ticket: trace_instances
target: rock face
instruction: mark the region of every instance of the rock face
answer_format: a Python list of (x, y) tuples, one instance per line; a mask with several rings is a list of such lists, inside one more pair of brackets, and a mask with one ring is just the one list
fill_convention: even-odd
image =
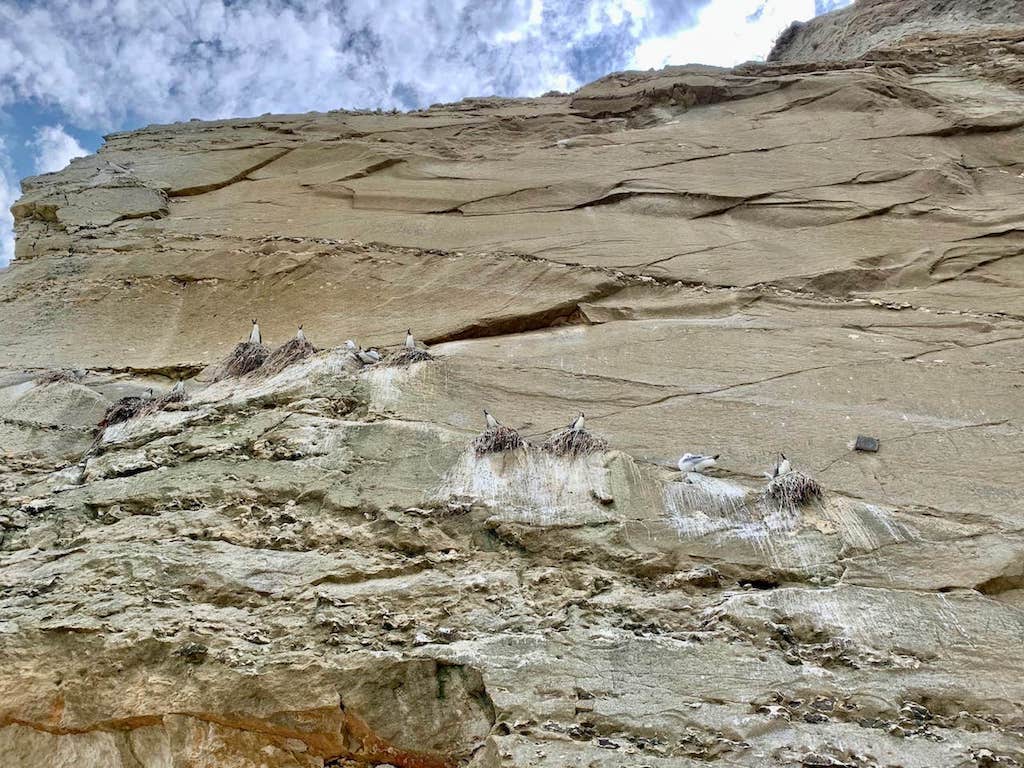
[(1012, 38), (1024, 15), (1024, 10), (1018, 0), (857, 0), (853, 4), (805, 23), (796, 22), (781, 35), (768, 57), (769, 61), (805, 62), (854, 59), (895, 44), (906, 45), (911, 39), (920, 42), (934, 40), (946, 45), (949, 36), (957, 36), (969, 33), (990, 41), (1007, 33)]
[[(1024, 451), (1024, 27), (895, 43), (882, 58), (611, 75), (574, 93), (529, 100), (478, 99), (409, 114), (327, 113), (161, 126), (111, 137), (99, 154), (28, 182), (17, 206), (18, 260), (0, 276), (0, 752), (5, 766), (246, 766), (608, 766), (1018, 766), (1024, 764)], [(298, 322), (321, 351), (278, 372), (210, 383), (209, 368), (247, 336), (254, 316), (271, 346), (290, 339)], [(824, 488), (824, 498), (793, 506), (763, 497), (764, 477), (780, 450)], [(572, 458), (541, 450), (543, 437), (581, 412), (610, 450)], [(410, 326), (436, 359), (362, 366), (342, 344), (400, 345)], [(124, 395), (164, 394), (179, 379), (190, 395), (93, 434), (107, 407)], [(529, 443), (510, 452), (478, 455), (470, 448), (487, 408)], [(682, 476), (673, 466), (683, 451), (722, 454), (709, 476)], [(851, 450), (858, 434), (880, 439), (877, 454)]]

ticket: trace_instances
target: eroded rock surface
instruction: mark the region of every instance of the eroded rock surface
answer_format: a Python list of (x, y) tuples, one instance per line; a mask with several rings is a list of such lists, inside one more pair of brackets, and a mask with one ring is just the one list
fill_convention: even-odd
[[(903, 41), (866, 60), (615, 74), (573, 93), (530, 100), (479, 99), (402, 115), (330, 113), (163, 126), (111, 137), (98, 155), (29, 182), (17, 206), (18, 259), (0, 278), (0, 752), (5, 766), (374, 766), (906, 766), (1024, 766), (1024, 523), (1024, 160), (1024, 27), (1002, 29)], [(300, 322), (321, 352), (274, 375), (210, 382), (204, 371), (246, 336), (255, 315), (272, 345), (286, 341)], [(826, 488), (824, 501), (793, 509), (764, 502), (762, 475), (779, 449)], [(93, 433), (112, 401), (186, 381), (190, 399)], [(541, 440), (582, 412), (611, 450), (571, 460), (539, 450)], [(410, 326), (437, 358), (403, 367), (360, 365), (341, 345), (399, 345)], [(486, 407), (530, 443), (507, 453), (477, 456), (470, 447)], [(683, 477), (672, 467), (684, 450), (723, 454), (711, 475)], [(881, 439), (877, 454), (851, 451), (858, 433)]]

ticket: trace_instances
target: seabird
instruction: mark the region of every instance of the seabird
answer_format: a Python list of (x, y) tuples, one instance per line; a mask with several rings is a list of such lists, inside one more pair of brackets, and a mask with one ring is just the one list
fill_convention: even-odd
[(688, 472), (701, 473), (706, 469), (716, 465), (716, 461), (719, 457), (718, 453), (714, 456), (686, 453), (678, 460), (678, 467), (680, 471), (686, 473)]
[(260, 329), (256, 319), (252, 319), (252, 328), (251, 333), (249, 338), (249, 342), (258, 345), (262, 343)]
[(783, 475), (789, 473), (791, 469), (791, 462), (781, 451), (778, 455), (778, 459), (770, 476), (771, 480)]
[(575, 430), (582, 430), (584, 427), (584, 422), (585, 420), (584, 413), (581, 412), (579, 415), (570, 426), (570, 429)]
[(416, 348), (416, 343), (410, 328), (409, 330), (408, 328), (407, 333), (405, 340), (405, 347), (410, 350)]
[(364, 364), (371, 365), (380, 361), (381, 357), (380, 353), (376, 349), (364, 350), (362, 348), (358, 348), (356, 352), (356, 357)]
[(351, 339), (347, 339), (345, 343), (347, 349), (352, 352), (358, 352), (359, 348), (355, 341)]
[(296, 338), (301, 341), (305, 341), (306, 339), (303, 329), (303, 325), (299, 323)]
[(486, 425), (488, 429), (494, 429), (500, 426), (499, 422), (495, 419), (491, 413), (485, 409), (483, 412), (484, 413)]

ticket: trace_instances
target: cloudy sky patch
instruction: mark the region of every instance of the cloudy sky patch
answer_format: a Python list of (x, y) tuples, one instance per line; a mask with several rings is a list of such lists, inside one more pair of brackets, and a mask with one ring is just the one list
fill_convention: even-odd
[(845, 0), (304, 0), (0, 0), (0, 233), (0, 266), (10, 257), (10, 219), (6, 212), (18, 177), (62, 168), (71, 158), (98, 148), (101, 134), (157, 122), (346, 108), (408, 109), (480, 95), (535, 95), (550, 90), (569, 90), (612, 71), (691, 62), (728, 65), (765, 56), (775, 36), (791, 22), (849, 3)]

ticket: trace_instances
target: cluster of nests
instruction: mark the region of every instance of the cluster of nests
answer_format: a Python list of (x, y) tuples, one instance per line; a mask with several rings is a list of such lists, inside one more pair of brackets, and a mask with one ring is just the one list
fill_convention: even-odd
[[(551, 434), (545, 442), (540, 445), (542, 450), (557, 456), (579, 457), (607, 450), (609, 444), (603, 438), (585, 429), (585, 417), (582, 412), (570, 425)], [(501, 424), (485, 409), (486, 430), (473, 440), (472, 447), (478, 457), (480, 456), (512, 450), (529, 445), (517, 430)]]
[[(230, 354), (216, 366), (211, 377), (213, 382), (254, 374), (263, 378), (272, 376), (320, 351), (306, 337), (301, 323), (294, 338), (273, 350), (263, 344), (259, 323), (253, 318), (249, 339), (236, 345)], [(179, 382), (168, 393), (155, 398), (151, 388), (144, 397), (130, 396), (122, 398), (109, 407), (98, 427), (100, 434), (106, 427), (165, 409), (172, 403), (183, 402), (187, 397), (183, 383)], [(418, 345), (409, 329), (404, 346), (384, 358), (378, 349), (364, 349), (351, 340), (345, 343), (350, 355), (362, 365), (368, 366), (380, 363), (403, 367), (418, 362), (435, 359), (429, 352)], [(56, 371), (43, 374), (39, 380), (41, 384), (81, 379), (79, 372)]]
[[(301, 324), (295, 337), (273, 351), (263, 344), (258, 323), (254, 318), (249, 339), (237, 345), (224, 361), (219, 364), (212, 377), (213, 381), (241, 377), (255, 373), (262, 377), (269, 377), (277, 374), (294, 364), (321, 351), (307, 340)], [(388, 365), (405, 367), (414, 363), (435, 359), (428, 351), (418, 346), (410, 330), (408, 329), (404, 346), (386, 357), (376, 348), (364, 349), (351, 340), (347, 341), (345, 346), (353, 358), (365, 366), (375, 365), (382, 362)]]

